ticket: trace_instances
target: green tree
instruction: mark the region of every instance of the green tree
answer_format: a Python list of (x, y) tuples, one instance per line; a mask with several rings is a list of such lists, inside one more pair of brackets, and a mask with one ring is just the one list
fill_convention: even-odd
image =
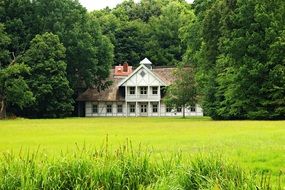
[(138, 65), (140, 60), (142, 60), (145, 56), (145, 42), (146, 38), (145, 25), (144, 23), (138, 20), (134, 21), (132, 21), (125, 23), (125, 25), (120, 27), (116, 32), (115, 36), (116, 40), (115, 47), (115, 62), (118, 64), (123, 63), (125, 60), (133, 65)]
[(199, 44), (189, 43), (188, 47), (192, 48), (188, 53), (197, 60), (197, 80), (202, 91), (203, 95), (203, 109), (207, 114), (216, 119), (277, 119), (284, 118), (284, 69), (284, 19), (279, 19), (284, 17), (285, 7), (284, 1), (278, 0), (273, 2), (253, 0), (236, 0), (230, 1), (223, 0), (219, 1), (214, 1), (212, 5), (202, 10), (200, 15), (196, 21), (201, 23), (192, 26), (199, 26), (196, 28), (201, 39)]
[(113, 46), (109, 40), (101, 34), (101, 29), (96, 19), (89, 16), (85, 8), (80, 5), (78, 1), (70, 0), (52, 0), (48, 1), (42, 0), (36, 0), (32, 1), (28, 0), (4, 0), (0, 2), (0, 21), (6, 25), (6, 30), (9, 34), (12, 42), (8, 47), (9, 52), (18, 57), (22, 56), (27, 50), (32, 39), (38, 34), (43, 34), (47, 31), (57, 35), (66, 49), (66, 55), (65, 59), (67, 66), (67, 77), (74, 93), (73, 98), (77, 97), (78, 93), (87, 88), (95, 86), (100, 88), (109, 84), (104, 82), (109, 75), (110, 66), (113, 64)]
[(173, 1), (162, 7), (161, 14), (157, 17), (152, 17), (149, 22), (149, 40), (146, 44), (146, 56), (150, 58), (155, 64), (160, 65), (175, 65), (182, 61), (182, 56), (185, 52), (186, 48), (184, 43), (181, 42), (181, 30), (180, 29), (185, 26), (185, 21), (187, 20), (191, 21), (194, 15), (193, 15), (191, 10), (190, 5), (185, 2)]
[(174, 71), (175, 80), (173, 84), (167, 88), (166, 96), (164, 102), (165, 100), (166, 105), (168, 105), (177, 108), (181, 107), (182, 109), (183, 114), (183, 118), (185, 118), (185, 108), (191, 106), (196, 105), (197, 101), (197, 85), (195, 80), (195, 76), (192, 68), (190, 67), (184, 67), (180, 66)]
[[(109, 69), (113, 62), (112, 55), (108, 54), (105, 54), (106, 57), (102, 61), (103, 56), (98, 49), (109, 47), (108, 51), (112, 54), (112, 46), (108, 40), (102, 35), (100, 27), (93, 18), (89, 17), (86, 9), (81, 6), (78, 1), (68, 0), (49, 0), (51, 1), (39, 0), (32, 1), (26, 0), (18, 0), (12, 1), (4, 0), (0, 7), (3, 11), (3, 15), (0, 16), (0, 21), (5, 22), (7, 27), (7, 31), (11, 36), (13, 47), (9, 48), (11, 52), (15, 52), (16, 56), (24, 53), (29, 45), (30, 41), (38, 34), (42, 34), (46, 32), (51, 32), (59, 36), (61, 42), (62, 42), (66, 49), (67, 73), (69, 81), (75, 92), (79, 84), (86, 84), (85, 88), (101, 82), (95, 80), (90, 82), (92, 77), (93, 79), (101, 74), (100, 69), (94, 69), (97, 67)], [(96, 57), (101, 57), (101, 61)], [(86, 78), (87, 81), (81, 81)], [(82, 53), (86, 51), (86, 54)], [(75, 69), (77, 72), (75, 75)]]
[(65, 54), (65, 48), (60, 42), (59, 37), (51, 33), (46, 33), (42, 35), (38, 35), (32, 40), (29, 48), (23, 56), (22, 61), (26, 63), (31, 69), (31, 75), (28, 80), (28, 84), (34, 94), (35, 98), (35, 103), (31, 106), (25, 109), (25, 115), (33, 117), (61, 117), (69, 115), (72, 111), (74, 102), (72, 98), (72, 94), (73, 92), (66, 77), (66, 63), (64, 62)]
[(23, 64), (19, 64), (15, 63), (15, 59), (11, 60), (9, 57), (9, 51), (6, 49), (10, 42), (11, 41), (7, 34), (4, 30), (5, 29), (3, 24), (0, 24), (0, 118), (6, 118), (6, 113), (7, 107), (12, 106), (18, 106), (21, 110), (25, 106), (29, 104), (34, 100), (33, 95), (28, 86), (23, 76), (29, 72), (29, 68)]

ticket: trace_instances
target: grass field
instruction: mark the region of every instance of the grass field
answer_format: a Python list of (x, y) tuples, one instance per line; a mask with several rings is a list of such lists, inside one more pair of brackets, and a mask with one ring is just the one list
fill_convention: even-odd
[(190, 118), (186, 119), (176, 118), (72, 118), (68, 119), (59, 119), (51, 120), (47, 119), (39, 120), (33, 120), (23, 119), (0, 121), (0, 152), (14, 151), (14, 153), (32, 151), (39, 149), (47, 154), (55, 155), (59, 154), (61, 150), (65, 151), (67, 150), (71, 151), (83, 146), (90, 147), (101, 147), (108, 137), (108, 146), (113, 150), (127, 141), (131, 141), (134, 149), (138, 148), (139, 144), (152, 150), (154, 157), (162, 154), (166, 155), (181, 152), (184, 154), (199, 154), (218, 153), (239, 163), (245, 167), (256, 170), (269, 170), (276, 174), (281, 171), (285, 171), (285, 121), (213, 121), (208, 118)]

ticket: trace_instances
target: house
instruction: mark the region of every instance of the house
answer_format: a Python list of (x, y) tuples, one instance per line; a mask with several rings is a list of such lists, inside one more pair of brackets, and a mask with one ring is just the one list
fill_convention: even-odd
[[(76, 99), (85, 105), (84, 112), (85, 117), (108, 116), (178, 116), (182, 116), (181, 108), (175, 109), (166, 106), (163, 102), (163, 98), (165, 94), (165, 87), (169, 86), (174, 81), (173, 72), (174, 68), (167, 68), (163, 67), (159, 68), (152, 68), (152, 63), (146, 58), (140, 62), (140, 66), (133, 70), (133, 68), (126, 63), (115, 67), (111, 72), (109, 79), (113, 83), (105, 91), (99, 91), (94, 88), (89, 88)], [(195, 105), (186, 109), (186, 116), (203, 116), (202, 109), (197, 105)]]

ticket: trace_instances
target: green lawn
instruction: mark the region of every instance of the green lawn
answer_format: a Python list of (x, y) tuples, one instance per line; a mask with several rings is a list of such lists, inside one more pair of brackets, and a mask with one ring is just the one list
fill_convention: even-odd
[(128, 138), (132, 143), (135, 150), (140, 143), (145, 147), (151, 148), (156, 156), (163, 154), (175, 153), (180, 151), (184, 154), (211, 153), (217, 153), (238, 162), (242, 165), (251, 169), (270, 169), (276, 174), (281, 170), (285, 172), (285, 121), (213, 121), (208, 118), (190, 118), (186, 119), (176, 118), (70, 118), (72, 119), (36, 120), (23, 119), (0, 121), (0, 152), (13, 151), (15, 153), (34, 150), (39, 147), (48, 154), (59, 154), (61, 150), (73, 150), (84, 145), (92, 147), (101, 147), (108, 135), (108, 143), (111, 148), (115, 148), (125, 143)]

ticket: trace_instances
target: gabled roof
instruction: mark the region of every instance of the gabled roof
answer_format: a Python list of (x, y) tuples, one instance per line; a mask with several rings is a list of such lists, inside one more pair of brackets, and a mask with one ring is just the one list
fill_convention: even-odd
[(167, 84), (156, 75), (148, 68), (143, 64), (141, 64), (133, 73), (126, 78), (120, 82), (118, 86), (121, 86), (126, 82), (133, 76), (142, 68), (143, 68), (151, 75), (164, 85), (167, 86)]
[[(79, 96), (76, 100), (79, 101), (83, 101), (98, 102), (102, 101), (109, 102), (120, 102), (125, 100), (124, 96), (124, 89), (119, 88), (121, 83), (127, 79), (123, 78), (119, 78), (115, 76), (115, 71), (113, 68), (110, 72), (110, 76), (109, 76), (108, 80), (111, 80), (113, 82), (111, 86), (104, 90), (99, 92), (96, 88), (90, 88), (81, 94)], [(151, 70), (149, 70), (146, 66), (142, 65), (136, 69), (132, 74), (139, 71), (142, 67), (146, 69), (146, 71), (150, 71), (152, 75), (153, 75), (163, 82), (167, 86), (171, 84), (175, 79), (173, 72), (175, 68), (164, 68), (166, 67), (155, 68)]]
[(175, 68), (171, 67), (161, 67), (159, 68), (155, 68), (151, 70), (154, 74), (160, 78), (167, 86), (171, 85), (175, 80), (174, 72)]
[(79, 101), (105, 101), (109, 102), (116, 101), (124, 101), (125, 98), (123, 97), (118, 88), (118, 83), (123, 79), (119, 78), (115, 78), (114, 73), (115, 75), (115, 73), (114, 69), (112, 69), (109, 76), (108, 80), (112, 81), (112, 83), (107, 89), (100, 91), (99, 91), (95, 88), (90, 88), (81, 94), (79, 96), (76, 100)]
[(149, 60), (150, 59), (145, 58), (139, 63), (142, 64), (149, 65), (153, 63)]

